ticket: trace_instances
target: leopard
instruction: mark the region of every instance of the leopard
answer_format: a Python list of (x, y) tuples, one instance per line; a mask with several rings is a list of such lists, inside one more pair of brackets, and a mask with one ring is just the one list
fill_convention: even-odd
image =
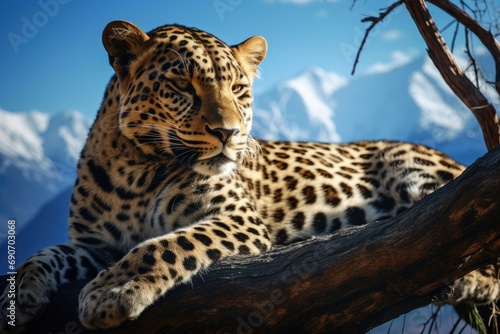
[[(161, 26), (147, 33), (129, 21), (112, 21), (103, 30), (102, 41), (114, 73), (107, 86), (102, 103), (77, 163), (77, 174), (69, 205), (69, 242), (45, 248), (31, 256), (17, 268), (16, 328), (30, 328), (62, 284), (78, 280), (88, 280), (79, 295), (79, 321), (87, 329), (100, 330), (116, 327), (126, 321), (135, 319), (149, 306), (180, 284), (187, 283), (223, 258), (239, 255), (257, 255), (279, 246), (396, 216), (425, 196), (459, 176), (466, 167), (439, 151), (419, 144), (385, 140), (362, 141), (347, 143), (264, 141), (251, 137), (253, 96), (252, 85), (268, 49), (266, 40), (260, 36), (251, 37), (236, 45), (230, 46), (205, 31), (176, 24)], [(499, 284), (494, 274), (489, 275), (485, 284), (477, 284), (477, 270), (456, 281), (452, 299), (487, 302), (498, 298)], [(2, 297), (2, 330), (8, 330), (6, 289)]]

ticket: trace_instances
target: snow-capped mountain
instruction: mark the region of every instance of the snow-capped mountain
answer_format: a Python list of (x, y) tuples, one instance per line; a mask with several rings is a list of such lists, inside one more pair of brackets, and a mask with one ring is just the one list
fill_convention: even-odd
[(347, 79), (334, 73), (329, 73), (319, 68), (312, 68), (304, 71), (298, 76), (280, 83), (269, 91), (255, 96), (254, 109), (254, 133), (258, 138), (267, 139), (299, 140), (301, 141), (314, 140), (328, 142), (339, 142), (341, 138), (337, 131), (334, 121), (336, 103), (333, 98), (333, 94), (341, 88), (348, 85)]
[(303, 140), (335, 142), (374, 139), (390, 139), (417, 142), (440, 149), (463, 163), (470, 163), (486, 152), (479, 125), (471, 113), (454, 94), (441, 77), (429, 58), (423, 57), (389, 71), (373, 73), (356, 77), (350, 80), (317, 68), (305, 70), (296, 77), (278, 84), (268, 91), (255, 96), (254, 136), (266, 139)]
[[(15, 219), (17, 223), (17, 228), (22, 229), (39, 208), (62, 190), (68, 188), (74, 183), (76, 162), (88, 132), (91, 122), (76, 111), (67, 111), (55, 114), (49, 114), (37, 111), (18, 113), (13, 113), (0, 109), (0, 116), (2, 120), (0, 124), (0, 182), (2, 186), (0, 190), (0, 218), (3, 222), (9, 219)], [(0, 228), (0, 234), (5, 232), (6, 225), (2, 224)]]

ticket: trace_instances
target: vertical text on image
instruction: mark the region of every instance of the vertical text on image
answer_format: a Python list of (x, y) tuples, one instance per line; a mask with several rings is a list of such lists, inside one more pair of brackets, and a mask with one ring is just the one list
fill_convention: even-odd
[(16, 250), (15, 246), (16, 242), (16, 220), (8, 220), (7, 223), (8, 230), (7, 235), (7, 264), (8, 262), (7, 282), (8, 290), (7, 295), (8, 301), (7, 312), (8, 324), (14, 327), (16, 320), (16, 288), (15, 284), (16, 280), (16, 274), (17, 274), (15, 270), (16, 266)]
[(16, 260), (15, 261), (16, 250), (15, 246), (16, 242), (16, 221), (14, 220), (8, 220), (7, 224), (8, 228), (7, 243), (7, 258), (8, 268), (9, 270), (7, 274), (15, 274)]

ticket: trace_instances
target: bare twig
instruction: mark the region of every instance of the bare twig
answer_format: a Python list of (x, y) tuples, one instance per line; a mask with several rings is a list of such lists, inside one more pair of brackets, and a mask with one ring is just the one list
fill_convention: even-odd
[(466, 27), (465, 32), (465, 52), (467, 56), (469, 59), (470, 65), (468, 66), (472, 66), (473, 70), (476, 87), (480, 88), (479, 82), (479, 78), (480, 74), (478, 68), (476, 60), (472, 53), (472, 49), (471, 44), (472, 42), (469, 37), (470, 36), (470, 32)]
[(427, 327), (428, 324), (429, 326), (427, 333), (432, 333), (433, 331), (433, 327), (437, 326), (436, 325), (436, 320), (438, 316), (440, 309), (441, 311), (441, 306), (438, 306), (436, 309), (430, 316), (424, 324), (424, 325), (420, 333), (420, 334), (424, 334), (425, 331)]
[(456, 22), (455, 29), (453, 35), (451, 46), (451, 51), (454, 52), (455, 45), (456, 39), (458, 35), (458, 31), (460, 27), (460, 23), (459, 25), (458, 21), (454, 21)]
[(354, 75), (357, 65), (359, 61), (359, 58), (366, 42), (371, 31), (379, 22), (383, 21), (385, 17), (391, 13), (392, 11), (403, 3), (403, 0), (400, 0), (390, 5), (385, 11), (380, 13), (378, 17), (367, 17), (361, 20), (363, 22), (371, 22), (371, 24), (366, 30), (362, 41), (357, 53), (351, 74)]
[[(462, 319), (460, 317), (454, 322), (453, 326), (449, 332), (450, 334), (454, 334), (457, 329), (458, 329), (458, 325), (461, 323)], [(463, 330), (463, 329), (468, 325), (464, 324), (460, 332), (459, 332), (460, 334)]]

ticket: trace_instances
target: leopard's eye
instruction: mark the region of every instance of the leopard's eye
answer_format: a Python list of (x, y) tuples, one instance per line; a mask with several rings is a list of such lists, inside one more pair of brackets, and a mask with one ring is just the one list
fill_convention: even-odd
[(238, 94), (239, 93), (244, 89), (244, 85), (236, 84), (232, 86), (232, 91), (234, 94)]
[(189, 89), (191, 85), (189, 81), (184, 79), (175, 79), (177, 80), (173, 80), (173, 83), (177, 89), (182, 90), (180, 91), (185, 91), (189, 90)]

